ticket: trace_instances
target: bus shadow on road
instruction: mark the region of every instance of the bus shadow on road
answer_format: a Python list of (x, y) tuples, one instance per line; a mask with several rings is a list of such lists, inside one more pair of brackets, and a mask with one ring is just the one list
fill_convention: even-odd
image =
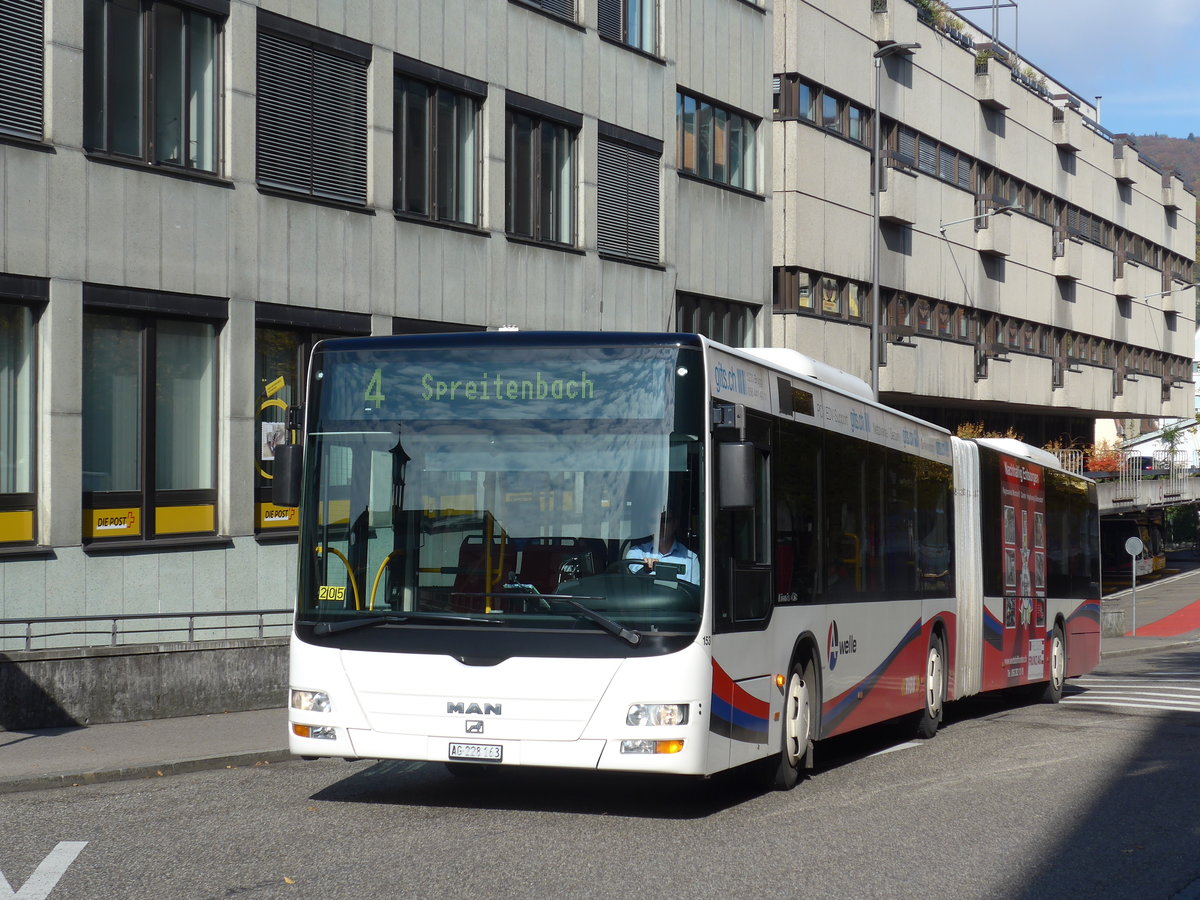
[(452, 775), (443, 764), (381, 760), (310, 795), (314, 801), (440, 808), (548, 812), (677, 820), (703, 819), (763, 795), (764, 789), (751, 774), (738, 769), (709, 778), (552, 769), (479, 767), (478, 774)]

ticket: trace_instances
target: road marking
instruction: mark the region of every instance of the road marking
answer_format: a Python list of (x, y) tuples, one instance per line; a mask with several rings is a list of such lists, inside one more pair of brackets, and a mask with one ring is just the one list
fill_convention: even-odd
[(1149, 675), (1090, 675), (1072, 681), (1062, 702), (1075, 705), (1102, 706), (1167, 711), (1200, 713), (1200, 685), (1190, 673), (1158, 673)]
[(890, 747), (870, 755), (873, 756), (880, 756), (903, 750), (921, 746), (925, 742), (919, 741), (911, 741), (891, 747)]
[(0, 871), (0, 900), (44, 900), (51, 892), (67, 869), (87, 844), (87, 841), (63, 841), (58, 844), (37, 867), (19, 891), (14, 891), (4, 874)]
[(1069, 702), (1075, 705), (1087, 705), (1113, 707), (1148, 709), (1185, 712), (1200, 712), (1200, 704), (1185, 706), (1180, 706), (1147, 702), (1130, 702), (1101, 699), (1091, 699), (1083, 697), (1077, 697), (1065, 702)]

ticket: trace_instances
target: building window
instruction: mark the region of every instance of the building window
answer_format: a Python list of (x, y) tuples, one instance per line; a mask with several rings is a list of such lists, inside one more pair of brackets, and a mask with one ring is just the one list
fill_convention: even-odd
[(598, 172), (597, 185), (597, 247), (601, 253), (649, 263), (659, 262), (660, 204), (660, 177), (662, 146), (660, 142), (601, 123), (597, 149)]
[(756, 308), (750, 305), (718, 298), (679, 292), (677, 296), (677, 327), (683, 332), (700, 334), (730, 346), (739, 347), (755, 346), (755, 328)]
[(658, 5), (657, 0), (598, 0), (598, 30), (601, 35), (651, 54), (658, 53), (657, 40)]
[(774, 272), (773, 299), (773, 312), (778, 313), (814, 312), (814, 306), (811, 274), (805, 270), (794, 267), (775, 267)]
[(507, 150), (508, 168), (506, 214), (506, 230), (511, 235), (543, 242), (570, 245), (574, 244), (574, 170), (575, 144), (582, 117), (566, 111), (558, 111), (563, 116), (557, 120), (546, 115), (550, 105), (534, 101), (528, 103), (529, 108), (509, 106), (507, 117)]
[(257, 181), (260, 186), (331, 201), (365, 205), (367, 200), (367, 72), (371, 54), (371, 46), (259, 10), (257, 52)]
[(213, 534), (216, 529), (216, 338), (225, 310), (225, 300), (138, 292), (85, 285), (83, 333), (83, 474), (84, 540), (97, 541), (113, 538), (158, 538), (186, 534)]
[[(470, 93), (398, 73), (395, 80), (394, 114), (395, 130), (395, 209), (399, 212), (428, 219), (476, 226), (479, 220), (479, 180), (480, 156), (479, 117), (482, 99), (486, 94), (486, 84), (455, 76), (455, 82), (472, 89)], [(443, 73), (412, 60), (412, 68), (427, 68), (436, 73)]]
[(44, 58), (44, 13), (43, 0), (24, 0), (20, 2), (0, 4), (0, 134), (41, 141), (43, 134)]
[[(131, 158), (152, 164), (213, 173), (217, 170), (220, 18), (197, 9), (156, 0), (87, 0), (84, 7), (84, 142), (87, 149)], [(227, 3), (216, 3), (217, 7), (228, 11)]]
[(866, 116), (865, 111), (860, 107), (853, 104), (848, 104), (847, 109), (847, 119), (848, 129), (847, 136), (852, 140), (859, 143), (865, 142), (864, 123)]
[(823, 315), (840, 318), (842, 311), (842, 301), (838, 280), (831, 277), (821, 277), (820, 282), (821, 298), (822, 302), (821, 309)]
[(706, 180), (749, 191), (755, 191), (757, 165), (756, 132), (758, 121), (679, 90), (677, 94), (678, 169)]
[(841, 132), (841, 104), (837, 97), (825, 92), (822, 96), (821, 106), (822, 110), (822, 123), (823, 127), (837, 132)]
[(301, 402), (307, 375), (306, 365), (315, 342), (327, 338), (370, 334), (370, 316), (261, 303), (256, 306), (255, 358), (256, 410), (257, 423), (253, 449), (255, 463), (256, 529), (262, 533), (297, 528), (296, 509), (275, 506), (272, 502), (274, 448), (292, 437), (285, 432), (288, 408)]
[(29, 306), (7, 300), (4, 281), (16, 279), (0, 279), (0, 544), (29, 543), (35, 541), (35, 465), (36, 455), (35, 434), (35, 314)]

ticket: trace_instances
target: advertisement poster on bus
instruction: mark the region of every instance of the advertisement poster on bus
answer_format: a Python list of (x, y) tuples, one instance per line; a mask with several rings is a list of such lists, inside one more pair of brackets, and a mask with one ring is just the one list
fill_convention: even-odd
[(1001, 455), (1000, 461), (1001, 533), (1002, 570), (1003, 574), (1004, 676), (1008, 685), (1045, 678), (1046, 527), (1044, 470), (1039, 465)]

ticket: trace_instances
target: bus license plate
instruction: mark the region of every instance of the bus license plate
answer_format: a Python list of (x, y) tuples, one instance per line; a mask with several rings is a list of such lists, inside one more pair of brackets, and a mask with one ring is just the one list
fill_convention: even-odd
[(492, 762), (502, 762), (502, 745), (475, 744), (449, 743), (449, 760), (466, 760)]

